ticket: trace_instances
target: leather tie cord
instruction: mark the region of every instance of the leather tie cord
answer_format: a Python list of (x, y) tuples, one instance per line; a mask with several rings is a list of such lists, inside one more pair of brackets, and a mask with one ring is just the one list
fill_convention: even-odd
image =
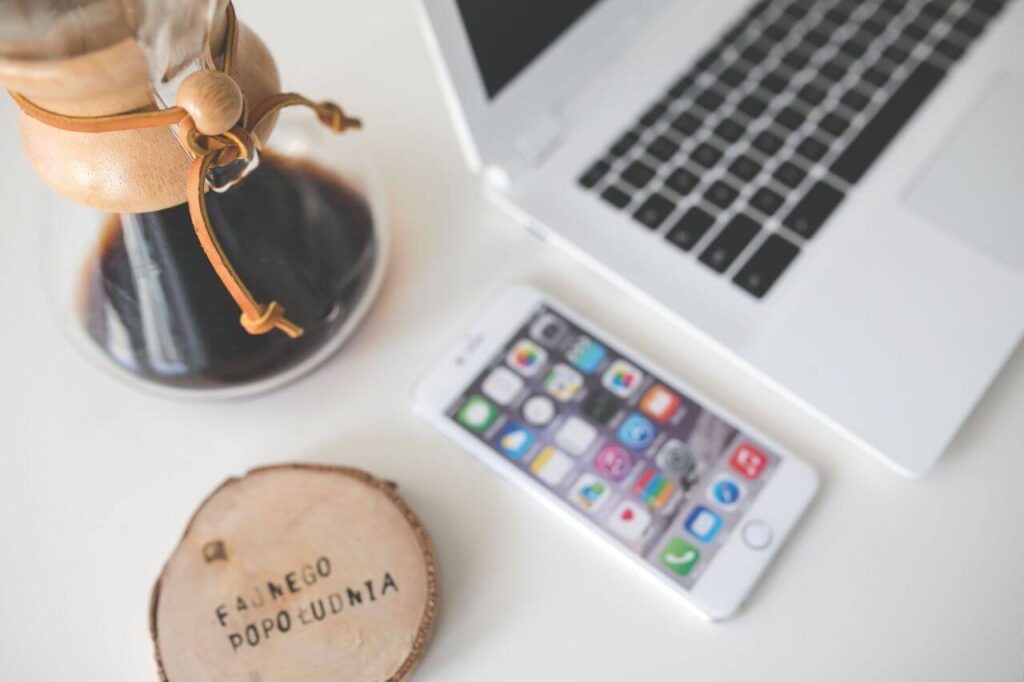
[[(276, 301), (265, 304), (257, 302), (231, 264), (211, 226), (205, 198), (208, 174), (212, 168), (224, 166), (238, 160), (249, 161), (263, 145), (253, 132), (264, 119), (286, 107), (303, 106), (313, 109), (322, 123), (338, 133), (362, 126), (358, 119), (348, 117), (336, 104), (329, 102), (314, 102), (295, 93), (281, 93), (267, 97), (250, 110), (246, 103), (241, 119), (231, 130), (220, 135), (206, 136), (197, 131), (193, 120), (186, 110), (179, 106), (96, 117), (72, 117), (45, 110), (18, 93), (10, 92), (12, 97), (26, 115), (52, 127), (74, 132), (99, 133), (179, 125), (178, 137), (194, 159), (187, 176), (187, 196), (190, 216), (203, 251), (226, 289), (241, 311), (240, 323), (248, 333), (255, 335), (278, 329), (293, 339), (303, 335), (303, 329), (286, 318), (283, 307)], [(237, 21), (233, 5), (229, 2), (226, 13), (227, 23), (221, 71), (230, 77), (235, 57), (237, 38)]]

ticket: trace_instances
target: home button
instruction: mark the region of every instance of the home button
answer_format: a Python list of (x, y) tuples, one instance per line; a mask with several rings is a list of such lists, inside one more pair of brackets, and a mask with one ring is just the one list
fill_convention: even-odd
[(773, 537), (771, 527), (763, 521), (759, 520), (753, 520), (746, 523), (742, 530), (742, 536), (745, 543), (750, 547), (756, 550), (761, 550), (766, 548), (771, 544)]

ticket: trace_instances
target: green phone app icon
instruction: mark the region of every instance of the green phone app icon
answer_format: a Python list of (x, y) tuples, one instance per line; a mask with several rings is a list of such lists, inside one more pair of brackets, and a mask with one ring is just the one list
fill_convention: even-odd
[(689, 543), (681, 538), (672, 538), (663, 549), (660, 555), (660, 560), (663, 566), (680, 576), (687, 576), (696, 565), (700, 557), (699, 551)]
[(498, 408), (481, 396), (475, 395), (467, 400), (457, 414), (458, 421), (469, 429), (477, 433), (482, 433), (494, 422), (498, 415)]

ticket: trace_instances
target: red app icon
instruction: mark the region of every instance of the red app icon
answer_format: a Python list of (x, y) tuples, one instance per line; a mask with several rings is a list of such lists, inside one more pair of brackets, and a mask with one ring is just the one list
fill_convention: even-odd
[(679, 407), (682, 401), (676, 394), (659, 384), (654, 386), (649, 390), (641, 401), (640, 406), (641, 410), (657, 421), (663, 423), (669, 420)]
[(768, 463), (768, 459), (765, 454), (747, 443), (742, 443), (735, 451), (730, 459), (730, 463), (733, 468), (747, 478), (752, 480), (758, 478)]

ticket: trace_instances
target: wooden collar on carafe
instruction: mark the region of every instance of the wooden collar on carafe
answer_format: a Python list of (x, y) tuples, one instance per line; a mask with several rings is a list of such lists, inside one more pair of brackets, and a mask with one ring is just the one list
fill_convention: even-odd
[(236, 56), (238, 26), (233, 4), (229, 3), (226, 9), (226, 32), (220, 70), (213, 69), (192, 73), (180, 85), (173, 108), (136, 111), (106, 116), (86, 117), (67, 116), (43, 109), (15, 91), (9, 93), (25, 114), (47, 125), (73, 132), (100, 133), (178, 125), (178, 138), (193, 159), (187, 178), (187, 196), (190, 216), (202, 249), (222, 283), (241, 311), (240, 324), (250, 334), (264, 334), (276, 328), (293, 339), (303, 335), (303, 328), (286, 318), (284, 309), (276, 300), (266, 304), (256, 301), (232, 265), (211, 226), (206, 204), (207, 177), (210, 170), (238, 161), (251, 161), (263, 145), (253, 132), (267, 117), (287, 107), (302, 106), (312, 109), (320, 121), (336, 133), (361, 128), (361, 121), (346, 115), (339, 106), (329, 101), (314, 102), (296, 93), (281, 93), (268, 96), (251, 109), (242, 91), (231, 75)]

